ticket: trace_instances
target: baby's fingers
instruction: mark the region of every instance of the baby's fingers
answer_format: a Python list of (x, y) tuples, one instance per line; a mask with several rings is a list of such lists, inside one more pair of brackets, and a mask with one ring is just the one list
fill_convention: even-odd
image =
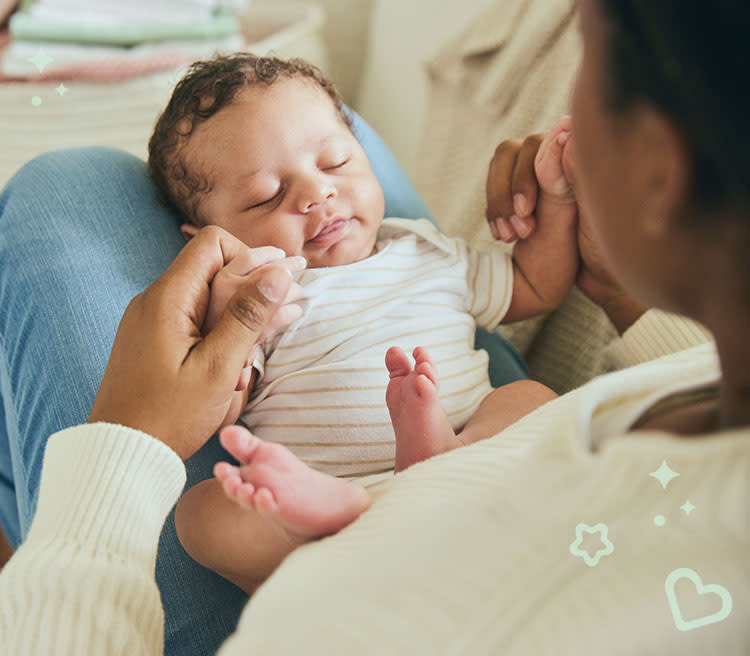
[(235, 391), (242, 391), (248, 387), (252, 374), (253, 369), (250, 362), (243, 369), (240, 375)]
[(571, 122), (570, 117), (566, 116), (561, 118), (551, 130), (545, 136), (534, 161), (536, 175), (540, 189), (543, 193), (563, 199), (572, 196), (572, 185), (566, 177), (563, 165), (563, 153), (571, 135)]

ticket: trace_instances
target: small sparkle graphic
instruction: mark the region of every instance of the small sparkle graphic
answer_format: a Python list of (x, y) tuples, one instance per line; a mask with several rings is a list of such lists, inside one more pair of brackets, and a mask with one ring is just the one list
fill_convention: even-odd
[(31, 100), (31, 104), (36, 107), (40, 106), (42, 102), (42, 101), (41, 97), (37, 96), (33, 96)]
[(653, 521), (655, 525), (659, 527), (663, 527), (665, 525), (666, 521), (664, 516), (662, 515), (658, 515), (654, 517)]
[(61, 82), (59, 86), (56, 89), (57, 93), (61, 96), (62, 96), (68, 91), (67, 86), (66, 88), (62, 82)]
[(691, 513), (695, 508), (695, 506), (688, 500), (686, 500), (686, 501), (681, 508), (685, 513), (686, 515), (690, 515)]
[(658, 480), (665, 490), (671, 480), (679, 475), (679, 473), (673, 471), (668, 465), (664, 459), (663, 462), (657, 470), (648, 474)]
[(27, 60), (36, 66), (39, 72), (41, 73), (47, 65), (54, 60), (46, 54), (41, 48), (35, 55)]

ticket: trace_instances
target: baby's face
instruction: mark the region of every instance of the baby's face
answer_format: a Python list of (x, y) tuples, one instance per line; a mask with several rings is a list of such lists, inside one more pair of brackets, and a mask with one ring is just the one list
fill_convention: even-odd
[(198, 126), (186, 145), (186, 161), (211, 178), (214, 187), (201, 202), (200, 211), (206, 221), (226, 229), (251, 247), (270, 245), (283, 249), (287, 254), (305, 256), (310, 267), (341, 265), (361, 260), (372, 254), (378, 229), (384, 215), (384, 196), (364, 151), (349, 129), (342, 121), (328, 95), (310, 80), (292, 78), (277, 81), (271, 87), (257, 86), (243, 90), (232, 103)]

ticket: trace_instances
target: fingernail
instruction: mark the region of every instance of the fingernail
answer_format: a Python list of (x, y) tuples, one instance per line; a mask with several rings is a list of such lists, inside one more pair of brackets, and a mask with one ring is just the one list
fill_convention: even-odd
[(306, 258), (299, 256), (295, 256), (287, 259), (287, 265), (290, 271), (294, 273), (302, 270), (306, 268), (307, 264)]
[(516, 231), (519, 236), (523, 238), (527, 237), (529, 232), (528, 225), (523, 219), (515, 215), (512, 215), (509, 220), (513, 227)]
[(513, 239), (513, 235), (508, 229), (503, 219), (499, 218), (496, 222), (496, 226), (502, 240), (505, 241), (509, 241)]
[(488, 224), (489, 227), (494, 239), (500, 239), (500, 236), (496, 225), (494, 221), (489, 221)]
[(525, 196), (520, 193), (514, 194), (514, 209), (517, 215), (521, 216), (525, 216), (528, 212), (528, 204)]
[(567, 131), (563, 131), (558, 135), (557, 140), (558, 144), (562, 146), (564, 146), (567, 141), (569, 140), (571, 132)]
[(258, 291), (271, 302), (276, 302), (280, 300), (284, 294), (287, 282), (281, 278), (292, 276), (287, 268), (275, 268), (265, 274), (257, 284)]

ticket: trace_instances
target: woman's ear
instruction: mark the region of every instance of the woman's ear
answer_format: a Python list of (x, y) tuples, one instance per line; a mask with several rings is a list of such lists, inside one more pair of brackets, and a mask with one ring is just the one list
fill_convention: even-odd
[(194, 225), (195, 224), (191, 224), (183, 223), (180, 228), (182, 234), (187, 241), (188, 241), (197, 234), (200, 228)]

